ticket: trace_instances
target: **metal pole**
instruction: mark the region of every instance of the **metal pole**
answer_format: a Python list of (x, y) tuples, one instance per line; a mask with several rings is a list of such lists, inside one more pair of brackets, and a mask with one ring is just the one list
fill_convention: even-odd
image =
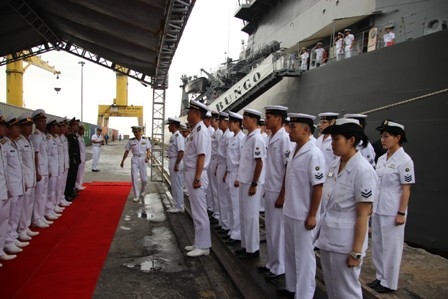
[(83, 120), (83, 68), (85, 64), (85, 62), (81, 61), (77, 63), (81, 65), (81, 115), (80, 119), (82, 123)]

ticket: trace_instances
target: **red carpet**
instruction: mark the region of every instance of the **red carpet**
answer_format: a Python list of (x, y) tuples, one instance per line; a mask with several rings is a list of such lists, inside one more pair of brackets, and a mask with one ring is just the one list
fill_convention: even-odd
[(40, 235), (36, 236), (24, 250), (15, 260), (2, 262), (3, 266), (0, 270), (0, 298), (75, 298), (80, 299), (92, 297), (102, 266), (106, 257), (120, 217), (132, 184), (120, 182), (112, 183), (95, 182), (91, 184), (84, 184), (88, 187), (76, 198), (71, 206), (66, 208), (61, 218), (57, 220), (49, 228), (39, 229)]

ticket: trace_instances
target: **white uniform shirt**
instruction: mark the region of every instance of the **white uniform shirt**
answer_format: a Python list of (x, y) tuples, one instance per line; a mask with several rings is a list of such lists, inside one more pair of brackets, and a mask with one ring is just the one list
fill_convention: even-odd
[(324, 135), (322, 134), (317, 138), (316, 142), (316, 146), (322, 151), (325, 161), (325, 169), (327, 169), (336, 157), (333, 153), (332, 146), (331, 147), (332, 139), (331, 135), (328, 135), (328, 136), (325, 140), (323, 139)]
[(99, 147), (103, 144), (101, 143), (93, 143), (93, 141), (102, 141), (104, 140), (102, 136), (100, 135), (94, 134), (94, 136), (93, 134), (91, 138), (92, 142), (92, 146), (96, 146)]
[(233, 136), (235, 134), (228, 129), (223, 133), (219, 141), (218, 151), (219, 161), (220, 165), (221, 163), (225, 164), (226, 162), (226, 156), (227, 146), (229, 142), (229, 141)]
[(69, 160), (68, 145), (68, 141), (65, 135), (62, 135), (60, 136), (63, 143), (63, 153), (64, 169), (69, 169)]
[(179, 131), (175, 131), (170, 138), (169, 142), (168, 151), (168, 157), (171, 158), (177, 158), (179, 150), (180, 151), (185, 151), (185, 139)]
[(184, 165), (185, 169), (196, 169), (198, 155), (203, 154), (205, 155), (203, 170), (206, 170), (208, 167), (210, 162), (211, 148), (211, 142), (210, 135), (202, 120), (196, 124), (196, 125), (192, 130), (187, 138), (186, 149), (184, 155)]
[(0, 200), (3, 200), (8, 199), (7, 184), (7, 180), (6, 169), (7, 165), (6, 162), (6, 157), (4, 157), (3, 151), (3, 147), (4, 139), (0, 139)]
[(266, 149), (265, 139), (261, 134), (261, 129), (256, 129), (246, 136), (241, 152), (240, 166), (238, 172), (238, 176), (237, 180), (242, 183), (248, 184), (252, 183), (256, 164), (256, 159), (261, 158), (263, 162), (263, 167), (258, 180), (258, 185), (264, 184), (265, 178), (265, 171), (266, 167), (265, 163)]
[(382, 155), (377, 161), (376, 172), (378, 176), (378, 190), (373, 211), (378, 214), (389, 216), (396, 216), (399, 209), (400, 201), (402, 193), (402, 184), (415, 184), (414, 166), (413, 162), (409, 155), (408, 155), (401, 146), (387, 161), (387, 154)]
[(47, 176), (48, 174), (48, 158), (47, 153), (46, 138), (46, 134), (43, 133), (37, 129), (36, 128), (34, 132), (31, 136), (31, 140), (33, 144), (35, 152), (36, 154), (37, 152), (38, 166), (38, 173), (42, 176)]
[(32, 142), (22, 135), (16, 142), (16, 143), (21, 153), (22, 159), (22, 167), (23, 177), (24, 183), (26, 188), (31, 188), (36, 186), (35, 158), (35, 154), (34, 149)]
[(85, 155), (86, 149), (84, 136), (81, 136), (77, 134), (79, 146), (80, 154), (80, 161), (81, 163), (85, 163)]
[(241, 154), (241, 150), (246, 136), (241, 130), (236, 134), (238, 135), (233, 135), (229, 140), (227, 147), (226, 155), (226, 159), (227, 171), (230, 172), (237, 172), (239, 168)]
[(315, 49), (314, 50), (316, 56), (315, 56), (316, 58), (315, 59), (317, 63), (322, 63), (323, 61), (324, 56), (325, 52), (325, 49), (323, 48), (317, 48)]
[(347, 52), (351, 51), (352, 47), (352, 44), (354, 40), (355, 39), (353, 34), (348, 34), (348, 35), (344, 37), (345, 51), (346, 52)]
[(24, 186), (22, 168), (21, 156), (19, 151), (17, 145), (12, 143), (12, 141), (7, 137), (2, 138), (2, 149), (3, 157), (6, 157), (6, 162), (7, 184), (7, 190), (11, 196), (21, 196), (24, 192)]
[[(322, 197), (322, 209), (324, 209), (324, 215), (321, 221), (321, 225), (320, 234), (316, 246), (321, 249), (341, 253), (348, 253), (352, 250), (353, 244), (356, 219), (356, 206), (358, 202), (373, 202), (377, 188), (377, 175), (372, 167), (358, 151), (347, 163), (343, 170), (339, 174), (340, 157), (333, 161), (328, 169), (323, 188)], [(364, 253), (367, 248), (367, 231), (362, 250)]]
[(373, 147), (369, 141), (368, 144), (364, 149), (361, 145), (357, 147), (358, 151), (360, 151), (362, 156), (374, 167), (375, 167), (375, 155), (376, 157), (375, 151)]
[(151, 148), (151, 144), (147, 137), (141, 137), (140, 141), (135, 138), (131, 138), (127, 143), (125, 147), (125, 150), (127, 150), (132, 153), (133, 157), (146, 157), (146, 151)]
[(51, 134), (47, 134), (47, 147), (48, 163), (48, 167), (49, 175), (52, 176), (58, 176), (59, 174), (59, 152), (58, 145), (56, 140)]
[(341, 38), (340, 38), (336, 40), (335, 45), (335, 54), (338, 55), (343, 54), (343, 43), (345, 41)]
[(290, 143), (290, 139), (288, 134), (282, 126), (274, 135), (271, 135), (268, 139), (266, 157), (266, 173), (264, 189), (268, 191), (280, 192), (282, 186), (283, 180), (285, 173), (286, 165), (290, 156), (291, 150)]
[(210, 133), (210, 137), (212, 137), (212, 135), (213, 135), (215, 131), (214, 127), (210, 126), (208, 127), (207, 128), (208, 132)]
[[(293, 153), (292, 153), (287, 165), (285, 180), (285, 202), (283, 208), (283, 213), (284, 215), (297, 220), (306, 220), (311, 206), (311, 202), (312, 186), (325, 183), (324, 162), (324, 158), (320, 150), (309, 140), (297, 153), (293, 158)], [(318, 211), (316, 215), (317, 219), (319, 218), (320, 212)]]
[(301, 70), (306, 70), (307, 68), (307, 64), (309, 56), (308, 52), (302, 52), (304, 53), (300, 54), (301, 62)]
[(55, 138), (57, 142), (58, 146), (59, 170), (59, 174), (63, 174), (65, 169), (64, 168), (64, 158), (65, 160), (64, 153), (64, 146), (63, 141), (60, 135), (57, 135)]
[(217, 158), (218, 152), (219, 142), (223, 134), (222, 130), (218, 129), (217, 128), (211, 137), (211, 153), (212, 157)]
[(383, 39), (385, 46), (388, 46), (390, 42), (391, 42), (395, 39), (395, 35), (392, 31), (388, 33), (386, 33), (383, 35)]

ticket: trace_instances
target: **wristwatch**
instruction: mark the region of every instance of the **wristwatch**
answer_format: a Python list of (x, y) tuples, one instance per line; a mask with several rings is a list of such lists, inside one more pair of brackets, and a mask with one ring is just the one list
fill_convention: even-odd
[(251, 186), (256, 187), (257, 186), (257, 182), (253, 182), (252, 181)]
[(356, 260), (360, 260), (362, 256), (362, 255), (361, 253), (357, 253), (353, 251), (351, 251), (350, 254), (351, 257)]

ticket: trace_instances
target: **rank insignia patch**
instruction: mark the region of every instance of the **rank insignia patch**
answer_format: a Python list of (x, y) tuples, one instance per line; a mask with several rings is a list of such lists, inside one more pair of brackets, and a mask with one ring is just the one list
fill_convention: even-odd
[(289, 150), (285, 152), (285, 155), (287, 159), (290, 155), (290, 151)]
[(412, 175), (409, 174), (404, 176), (404, 180), (407, 182), (411, 182), (413, 179)]
[(315, 177), (318, 181), (319, 180), (323, 178), (323, 173), (319, 173), (315, 175)]
[(361, 191), (361, 193), (362, 197), (367, 198), (371, 197), (372, 193), (372, 192), (373, 191), (369, 190), (365, 189), (367, 190)]
[(320, 169), (319, 165), (318, 167), (317, 165), (315, 168), (316, 171), (319, 171)]
[(408, 172), (411, 170), (408, 168), (406, 168), (405, 171)]
[(198, 132), (201, 130), (201, 126), (200, 125), (197, 129), (197, 133)]

